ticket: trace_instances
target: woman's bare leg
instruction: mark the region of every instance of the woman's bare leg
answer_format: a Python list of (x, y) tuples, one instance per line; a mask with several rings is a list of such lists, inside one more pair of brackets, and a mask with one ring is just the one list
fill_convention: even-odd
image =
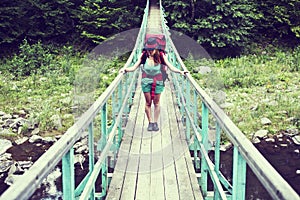
[(151, 96), (150, 92), (145, 92), (147, 93), (144, 93), (146, 103), (145, 108), (145, 112), (149, 122), (150, 123), (152, 122), (151, 107), (151, 103), (152, 99), (151, 101)]
[(153, 102), (154, 102), (154, 107), (155, 105), (154, 110), (154, 122), (157, 122), (160, 114), (160, 95), (162, 94), (155, 94)]

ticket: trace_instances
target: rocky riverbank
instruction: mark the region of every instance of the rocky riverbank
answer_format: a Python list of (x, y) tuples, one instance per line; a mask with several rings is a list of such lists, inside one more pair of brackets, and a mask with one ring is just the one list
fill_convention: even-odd
[[(32, 166), (34, 162), (58, 140), (62, 135), (48, 136), (42, 136), (37, 124), (27, 119), (26, 111), (20, 111), (20, 113), (12, 115), (0, 112), (0, 195), (2, 193), (12, 184), (27, 170)], [(42, 184), (41, 189), (34, 195), (32, 199), (39, 199), (40, 196), (45, 194), (49, 196), (54, 195), (56, 196), (60, 193), (61, 187), (56, 185), (56, 181), (61, 175), (61, 163), (59, 163), (57, 167), (48, 176)], [(75, 159), (75, 166), (77, 166), (77, 170), (84, 171), (84, 163), (88, 152), (87, 139), (83, 138), (74, 145)], [(55, 116), (49, 120), (56, 126), (60, 126), (61, 122), (60, 117)], [(8, 139), (1, 139), (2, 138), (10, 138)]]
[[(20, 137), (14, 140), (0, 139), (0, 194), (4, 192), (16, 179), (32, 166), (34, 162), (58, 140), (62, 136), (58, 135), (49, 137), (41, 137), (37, 124), (26, 119), (26, 112), (20, 112), (20, 114), (11, 115), (1, 112), (0, 115), (0, 137), (12, 132), (17, 133)], [(252, 140), (254, 144), (259, 150), (269, 161), (288, 181), (299, 194), (300, 192), (300, 186), (296, 184), (300, 183), (300, 137), (299, 130), (295, 129), (291, 130), (283, 131), (275, 135), (268, 134), (268, 131), (262, 130), (257, 131), (253, 136)], [(61, 194), (61, 162), (58, 165), (42, 184), (40, 189), (34, 195), (31, 199), (39, 199), (43, 196), (47, 196), (53, 199), (60, 198)], [(84, 177), (88, 169), (86, 165), (88, 149), (86, 138), (83, 138), (74, 145), (75, 154), (76, 182), (80, 183), (80, 177)], [(230, 175), (230, 164), (223, 164), (228, 161), (225, 159), (220, 170), (224, 170), (224, 174)], [(223, 155), (225, 153), (230, 154), (231, 145), (222, 146)], [(255, 192), (257, 185), (250, 182), (251, 188), (256, 187), (250, 191)], [(58, 126), (60, 122), (57, 117), (53, 117), (53, 124), (56, 120)], [(262, 119), (262, 123), (271, 123), (266, 119)], [(26, 133), (22, 134), (25, 129)]]

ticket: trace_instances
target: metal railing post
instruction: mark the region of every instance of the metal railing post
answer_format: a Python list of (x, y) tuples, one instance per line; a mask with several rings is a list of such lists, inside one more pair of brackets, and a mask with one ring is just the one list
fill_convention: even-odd
[(236, 199), (243, 200), (245, 199), (246, 177), (246, 162), (238, 150), (238, 147), (234, 146), (233, 157), (233, 182), (232, 199)]
[(63, 190), (63, 199), (68, 199), (72, 200), (75, 199), (75, 187), (74, 164), (74, 149), (72, 148), (63, 156), (62, 161), (62, 172)]
[[(189, 81), (183, 80), (185, 83), (185, 89), (186, 87), (185, 91), (182, 87), (183, 94), (185, 93), (186, 100), (186, 104), (188, 112), (191, 112), (191, 103), (190, 86)], [(185, 119), (186, 117), (186, 137), (189, 143), (190, 146), (191, 130), (191, 122), (186, 115)]]
[[(214, 152), (214, 169), (220, 181), (220, 173), (219, 169), (220, 165), (220, 148), (221, 134), (221, 130), (220, 126), (218, 122), (216, 122), (216, 138)], [(217, 192), (217, 188), (214, 187), (214, 200), (216, 200), (220, 199), (220, 196), (218, 190)]]
[[(196, 135), (197, 130), (194, 130), (194, 143), (193, 147), (194, 151), (193, 149), (194, 156), (193, 154), (194, 158), (194, 165), (196, 170), (200, 169), (200, 162), (199, 162), (200, 160), (197, 155), (197, 153), (200, 148), (198, 139)], [(193, 117), (194, 123), (198, 121), (198, 109), (197, 94), (195, 90), (193, 90)]]
[[(208, 151), (208, 109), (206, 105), (202, 102), (202, 133), (201, 131), (202, 139), (201, 143), (203, 144), (205, 151)], [(202, 158), (201, 161), (201, 180), (200, 184), (202, 193), (205, 198), (207, 195), (207, 189), (208, 171), (208, 167), (206, 162), (204, 158)]]
[[(89, 125), (88, 130), (89, 136), (88, 134), (88, 139), (89, 155), (89, 173), (91, 173), (93, 171), (94, 167), (94, 134), (93, 123), (92, 121)], [(90, 197), (90, 199), (95, 199), (95, 187), (94, 187), (91, 192)]]
[[(102, 136), (100, 137), (103, 137), (103, 141), (105, 144), (106, 146), (107, 140), (107, 103), (105, 103), (102, 108), (101, 113), (101, 130)], [(101, 190), (102, 188), (101, 195), (103, 197), (105, 197), (107, 192), (107, 186), (108, 188), (107, 181), (108, 181), (107, 174), (107, 158), (105, 158), (103, 164), (102, 162), (101, 173), (102, 181), (102, 185)]]

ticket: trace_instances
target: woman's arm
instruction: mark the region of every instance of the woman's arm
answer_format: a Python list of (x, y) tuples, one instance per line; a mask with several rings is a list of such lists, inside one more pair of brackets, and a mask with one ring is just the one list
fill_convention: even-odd
[(137, 61), (133, 66), (125, 68), (123, 68), (120, 70), (120, 74), (122, 72), (123, 73), (135, 71), (140, 65), (142, 60), (143, 53), (141, 53), (141, 54)]
[(182, 75), (184, 75), (189, 72), (187, 71), (182, 71), (173, 66), (168, 60), (168, 59), (167, 55), (163, 54), (163, 58), (165, 63), (172, 72), (179, 73)]

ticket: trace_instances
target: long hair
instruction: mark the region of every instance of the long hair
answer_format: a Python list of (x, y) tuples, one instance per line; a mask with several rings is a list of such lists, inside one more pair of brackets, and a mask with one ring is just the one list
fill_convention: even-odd
[(158, 49), (156, 49), (148, 51), (148, 54), (154, 58), (155, 65), (156, 64), (161, 64), (160, 53)]

